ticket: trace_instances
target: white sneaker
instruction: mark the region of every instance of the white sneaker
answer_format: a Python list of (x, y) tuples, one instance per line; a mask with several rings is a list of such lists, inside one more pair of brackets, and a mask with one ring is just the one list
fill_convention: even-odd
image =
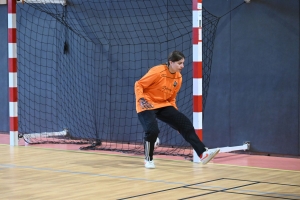
[(200, 159), (202, 164), (204, 165), (211, 161), (220, 151), (220, 149), (218, 148), (216, 149), (210, 149), (212, 150), (207, 149), (207, 151), (206, 151), (202, 154), (202, 158)]
[(153, 161), (149, 161), (145, 160), (144, 165), (145, 163), (145, 168), (150, 169), (154, 169), (155, 167), (154, 161), (152, 160)]

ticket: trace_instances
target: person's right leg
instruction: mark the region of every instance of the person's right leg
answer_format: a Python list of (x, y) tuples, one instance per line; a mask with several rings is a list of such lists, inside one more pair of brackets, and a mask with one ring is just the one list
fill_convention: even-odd
[[(153, 161), (153, 159), (154, 145), (159, 133), (158, 123), (157, 122), (155, 112), (157, 111), (153, 110), (145, 110), (145, 111), (138, 113), (138, 116), (139, 120), (141, 123), (145, 132), (144, 142), (144, 146), (145, 160), (147, 162), (145, 165), (146, 168), (155, 168)], [(149, 167), (147, 167), (147, 164), (149, 164)], [(149, 163), (150, 161), (150, 165)]]

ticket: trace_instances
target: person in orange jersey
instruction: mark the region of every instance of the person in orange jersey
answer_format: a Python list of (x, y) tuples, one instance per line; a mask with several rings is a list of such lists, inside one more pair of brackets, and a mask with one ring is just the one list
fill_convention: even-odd
[(154, 146), (159, 133), (158, 124), (156, 118), (166, 123), (179, 132), (188, 143), (190, 143), (193, 148), (199, 156), (202, 164), (206, 164), (211, 160), (219, 153), (220, 149), (208, 150), (196, 134), (195, 130), (191, 121), (182, 113), (178, 109), (176, 103), (176, 97), (182, 85), (182, 76), (180, 72), (184, 69), (184, 65), (185, 57), (183, 53), (178, 51), (174, 51), (169, 54), (167, 63), (158, 65), (153, 67), (139, 80), (135, 82), (136, 109), (140, 123), (141, 123), (145, 132), (144, 141), (145, 167), (150, 169), (155, 168), (155, 165), (153, 159)]

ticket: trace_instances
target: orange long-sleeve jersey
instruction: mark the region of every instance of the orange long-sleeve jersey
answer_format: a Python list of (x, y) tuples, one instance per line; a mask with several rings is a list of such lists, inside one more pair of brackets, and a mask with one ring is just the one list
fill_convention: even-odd
[(141, 107), (138, 100), (141, 98), (143, 98), (153, 105), (153, 108), (147, 110), (151, 110), (163, 107), (170, 106), (174, 106), (177, 110), (176, 102), (176, 98), (177, 94), (181, 87), (182, 81), (182, 75), (178, 72), (172, 74), (168, 69), (168, 67), (165, 63), (161, 65), (155, 66), (150, 69), (140, 80), (136, 81), (135, 86), (136, 105), (136, 109), (137, 113), (144, 111)]

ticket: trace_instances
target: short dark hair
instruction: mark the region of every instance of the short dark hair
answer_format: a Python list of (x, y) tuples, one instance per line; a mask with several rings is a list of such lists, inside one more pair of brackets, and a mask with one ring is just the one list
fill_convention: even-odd
[(178, 51), (174, 50), (176, 51), (171, 52), (168, 57), (168, 61), (167, 63), (169, 66), (169, 61), (175, 62), (180, 60), (186, 57), (184, 55), (182, 52)]

